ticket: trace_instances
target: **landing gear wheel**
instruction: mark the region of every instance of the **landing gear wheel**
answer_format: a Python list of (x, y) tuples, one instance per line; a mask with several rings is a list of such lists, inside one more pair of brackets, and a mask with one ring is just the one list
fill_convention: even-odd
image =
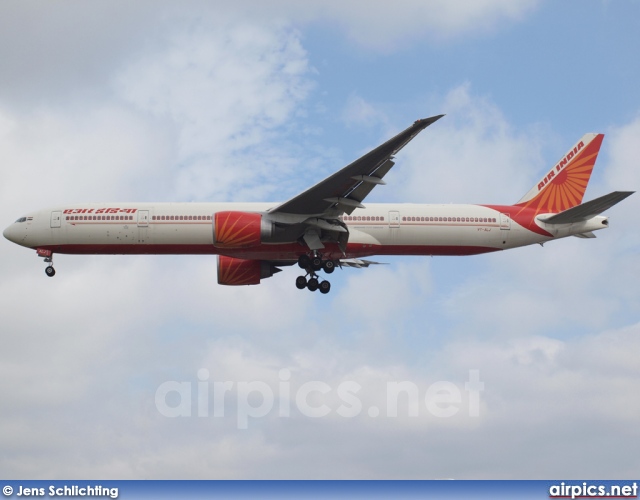
[(319, 285), (319, 289), (322, 294), (327, 294), (330, 290), (331, 286), (329, 281), (322, 281)]
[(56, 274), (55, 269), (54, 270), (53, 266), (49, 266), (45, 268), (45, 272), (47, 276), (52, 277)]
[(307, 287), (309, 290), (313, 292), (317, 290), (319, 286), (318, 281), (316, 278), (310, 278), (307, 283)]
[(311, 259), (311, 267), (313, 271), (317, 271), (321, 270), (323, 266), (323, 262), (321, 258), (316, 256)]
[(309, 256), (305, 254), (304, 254), (299, 257), (298, 262), (298, 266), (302, 269), (307, 269), (311, 264), (311, 260)]
[(298, 276), (296, 280), (296, 287), (301, 290), (307, 287), (307, 280), (305, 276)]
[(323, 262), (323, 269), (327, 274), (331, 274), (335, 269), (335, 265), (334, 261), (330, 260), (327, 260)]

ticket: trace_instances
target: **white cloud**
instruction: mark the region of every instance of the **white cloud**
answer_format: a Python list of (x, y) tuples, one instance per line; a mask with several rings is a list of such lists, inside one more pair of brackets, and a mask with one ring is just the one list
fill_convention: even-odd
[[(573, 240), (471, 259), (396, 260), (374, 269), (336, 271), (329, 297), (294, 289), (291, 268), (256, 287), (219, 287), (215, 281), (215, 260), (210, 257), (55, 256), (59, 276), (49, 281), (33, 253), (2, 241), (0, 297), (4, 300), (0, 368), (2, 469), (7, 477), (228, 478), (396, 478), (587, 477), (630, 477), (636, 470), (638, 368), (638, 265), (633, 197), (614, 209), (611, 228), (594, 241)], [(168, 32), (148, 27), (135, 35), (129, 27), (121, 33), (125, 40), (96, 74), (85, 61), (102, 53), (110, 38), (78, 48), (79, 63), (63, 58), (47, 66), (40, 79), (77, 65), (76, 80), (57, 75), (57, 91), (73, 80), (83, 96), (55, 102), (3, 103), (0, 114), (1, 207), (5, 215), (72, 198), (267, 198), (294, 164), (309, 164), (290, 138), (309, 97), (312, 67), (299, 35), (286, 21), (253, 24), (251, 17), (238, 22), (229, 13), (216, 23), (203, 10), (180, 16)], [(463, 86), (450, 91), (442, 102), (448, 115), (404, 149), (386, 192), (393, 200), (514, 202), (545, 167), (539, 148), (545, 137), (513, 127), (494, 103)], [(353, 419), (267, 416), (238, 431), (232, 397), (227, 418), (166, 419), (154, 408), (155, 389), (168, 379), (195, 383), (198, 368), (209, 368), (212, 380), (260, 380), (277, 385), (281, 368), (291, 369), (291, 386), (320, 379), (334, 388), (347, 379), (360, 383), (363, 412)], [(355, 5), (330, 4), (325, 14), (308, 17), (285, 1), (295, 19), (334, 19), (340, 13), (361, 44), (401, 43), (443, 22), (437, 37), (468, 33), (474, 15), (482, 29), (527, 10), (496, 2), (481, 3), (482, 12), (461, 10), (454, 4), (413, 5), (411, 21), (376, 4), (358, 20)], [(444, 420), (422, 412), (420, 417), (368, 417), (369, 406), (383, 407), (386, 381), (414, 381), (422, 397), (429, 384), (446, 379), (462, 388), (470, 369), (478, 369), (485, 385), (479, 419), (467, 417), (465, 391), (458, 415)], [(614, 189), (633, 188), (636, 122), (611, 133), (611, 164), (602, 164)], [(86, 22), (82, 32), (110, 33), (116, 11), (96, 10), (104, 22)], [(388, 125), (376, 105), (360, 100), (351, 115)], [(388, 34), (372, 42), (362, 26), (380, 26), (379, 13), (388, 14)], [(32, 41), (66, 47), (54, 35)], [(73, 29), (73, 23), (61, 22), (53, 33)], [(333, 407), (339, 402), (334, 390), (325, 401)], [(245, 178), (256, 171), (259, 180)]]
[[(3, 470), (12, 477), (287, 478), (360, 478), (602, 477), (603, 462), (586, 467), (578, 458), (597, 449), (615, 457), (606, 476), (630, 476), (636, 462), (624, 445), (633, 434), (639, 410), (629, 396), (638, 392), (638, 375), (634, 358), (638, 325), (602, 331), (618, 315), (624, 324), (640, 302), (634, 282), (638, 258), (621, 256), (611, 237), (625, 232), (612, 226), (596, 241), (569, 240), (474, 260), (421, 259), (363, 270), (335, 271), (334, 291), (326, 297), (293, 288), (294, 271), (289, 269), (258, 287), (228, 288), (215, 285), (215, 261), (208, 257), (57, 257), (59, 276), (48, 281), (32, 254), (14, 246), (3, 253), (1, 295), (5, 298), (4, 345), (0, 366), (3, 398), (13, 406), (2, 415)], [(333, 413), (328, 418), (310, 419), (293, 409), (291, 418), (279, 417), (276, 410), (262, 419), (249, 419), (249, 430), (237, 430), (237, 396), (229, 396), (225, 418), (163, 418), (154, 407), (155, 389), (166, 380), (188, 381), (195, 387), (198, 368), (209, 368), (212, 381), (263, 381), (277, 388), (281, 368), (290, 369), (292, 391), (306, 381), (321, 380), (333, 389), (322, 402), (334, 409), (341, 403), (335, 390), (345, 380), (361, 384), (362, 413), (350, 420)], [(460, 143), (444, 134), (436, 142), (447, 161), (494, 147), (504, 169), (520, 154), (537, 157), (488, 100), (477, 100), (466, 90), (454, 90), (450, 99), (460, 103), (460, 117), (448, 132), (465, 136)], [(428, 387), (441, 379), (458, 385), (463, 397), (456, 416), (443, 420), (429, 414), (422, 399)], [(409, 380), (419, 388), (419, 417), (408, 417), (410, 404), (401, 398), (398, 418), (385, 417), (385, 383)], [(470, 369), (479, 369), (484, 384), (479, 418), (470, 418), (464, 384)], [(16, 134), (36, 139), (15, 116), (5, 112), (2, 128), (6, 145), (17, 144)], [(57, 118), (55, 127), (65, 145), (73, 144), (88, 126)], [(136, 151), (124, 154), (118, 176), (126, 176), (126, 166), (141, 158)], [(144, 138), (150, 122), (133, 116)], [(383, 411), (375, 419), (366, 413), (372, 405)], [(136, 136), (137, 125), (115, 139)], [(130, 120), (109, 113), (117, 126)], [(612, 158), (619, 158), (618, 143), (613, 141)], [(527, 176), (539, 168), (535, 162), (527, 165)], [(490, 180), (477, 189), (491, 191)], [(16, 158), (25, 153), (13, 146)]]
[(374, 105), (368, 102), (360, 96), (355, 94), (351, 94), (348, 99), (344, 110), (342, 114), (342, 121), (348, 126), (369, 127), (387, 122), (386, 116), (382, 112), (377, 110)]
[(12, 211), (33, 210), (48, 205), (106, 199), (144, 199), (149, 188), (163, 189), (162, 177), (168, 184), (169, 167), (175, 156), (175, 149), (169, 129), (116, 104), (96, 104), (82, 109), (41, 108), (30, 113), (15, 113), (0, 109), (0, 119), (5, 124), (0, 131), (0, 161), (3, 166), (1, 174), (0, 196), (5, 207), (11, 207)]
[[(534, 0), (516, 3), (503, 0), (486, 0), (479, 2), (449, 2), (445, 0), (406, 0), (392, 4), (384, 2), (366, 2), (355, 0), (344, 2), (332, 0), (330, 1), (301, 3), (284, 1), (275, 4), (276, 11), (280, 8), (295, 18), (303, 20), (326, 20), (343, 28), (349, 37), (357, 43), (367, 48), (387, 52), (406, 46), (411, 42), (419, 39), (436, 40), (451, 39), (490, 32), (507, 22), (518, 22), (535, 8), (538, 2)], [(270, 8), (275, 7), (272, 1)]]
[(275, 149), (274, 144), (277, 140), (275, 129), (291, 121), (293, 112), (308, 93), (310, 87), (308, 63), (296, 33), (289, 30), (267, 28), (244, 23), (227, 25), (223, 24), (212, 31), (209, 26), (197, 25), (192, 31), (174, 37), (169, 50), (144, 55), (126, 67), (117, 79), (117, 87), (121, 95), (138, 109), (172, 121), (178, 132), (178, 162), (181, 166), (177, 179), (176, 198), (219, 199), (237, 198), (239, 189), (245, 195), (253, 191), (253, 196), (269, 196), (276, 187), (276, 180), (283, 173), (275, 170), (274, 166), (290, 163), (285, 148)]
[(514, 130), (498, 108), (489, 99), (473, 95), (469, 84), (464, 84), (449, 91), (439, 106), (447, 114), (427, 129), (398, 155), (398, 164), (389, 175), (389, 186), (385, 190), (386, 199), (401, 200), (420, 203), (482, 203), (505, 204), (515, 203), (533, 184), (537, 178), (535, 173), (543, 168), (540, 152), (541, 136), (533, 129), (525, 132)]
[[(219, 32), (224, 24), (237, 25), (247, 21), (249, 25), (287, 25), (303, 26), (310, 23), (332, 30), (338, 27), (355, 43), (367, 49), (388, 52), (402, 48), (417, 40), (439, 41), (489, 33), (505, 25), (520, 21), (538, 6), (538, 0), (515, 2), (504, 0), (488, 0), (461, 3), (442, 0), (408, 0), (393, 4), (355, 0), (346, 2), (328, 1), (296, 2), (289, 0), (261, 3), (244, 0), (230, 3), (195, 0), (182, 2), (179, 6), (169, 1), (140, 0), (133, 4), (124, 1), (98, 0), (88, 3), (65, 0), (45, 4), (27, 0), (8, 0), (0, 4), (0, 58), (3, 62), (2, 94), (12, 106), (18, 107), (54, 101), (68, 103), (83, 99), (93, 99), (108, 91), (110, 77), (125, 63), (135, 60), (150, 47), (167, 44), (167, 34), (188, 33), (193, 26), (204, 26), (210, 33)], [(251, 37), (260, 45), (260, 35), (252, 31)], [(193, 57), (204, 54), (197, 48), (193, 48)]]
[(640, 117), (636, 117), (632, 122), (614, 128), (605, 138), (605, 147), (609, 154), (609, 163), (606, 167), (604, 181), (606, 192), (615, 191), (635, 191), (637, 192), (609, 211), (611, 215), (610, 227), (615, 230), (617, 237), (615, 237), (616, 245), (622, 245), (628, 250), (637, 254), (640, 244), (640, 232), (638, 228), (637, 215), (640, 211), (640, 180), (640, 173), (637, 167), (637, 160), (640, 156), (640, 146), (637, 139), (640, 133)]

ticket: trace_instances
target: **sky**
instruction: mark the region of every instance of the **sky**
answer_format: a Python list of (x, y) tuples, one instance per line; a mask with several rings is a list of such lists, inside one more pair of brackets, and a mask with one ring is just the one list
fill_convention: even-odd
[[(36, 254), (5, 240), (0, 242), (2, 325), (0, 332), (0, 475), (6, 478), (201, 479), (519, 479), (632, 478), (639, 470), (640, 354), (640, 194), (609, 210), (610, 227), (590, 241), (576, 238), (481, 256), (379, 258), (390, 265), (335, 271), (328, 296), (296, 290), (292, 267), (254, 287), (217, 286), (215, 256), (55, 256), (57, 277), (48, 279)], [(0, 5), (0, 204), (4, 228), (25, 213), (55, 205), (104, 201), (286, 201), (421, 118), (447, 114), (403, 149), (384, 186), (374, 189), (367, 202), (514, 204), (587, 131), (606, 135), (585, 199), (640, 187), (640, 61), (640, 2), (510, 0), (365, 2), (361, 1), (260, 2), (56, 1), (5, 0)], [(393, 387), (408, 388), (390, 409), (389, 394)]]

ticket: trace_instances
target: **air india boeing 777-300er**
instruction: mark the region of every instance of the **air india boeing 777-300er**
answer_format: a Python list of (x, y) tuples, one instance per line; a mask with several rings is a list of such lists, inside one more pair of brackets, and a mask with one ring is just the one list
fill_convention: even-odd
[(376, 255), (460, 256), (499, 251), (571, 236), (594, 238), (594, 231), (608, 227), (608, 218), (600, 214), (633, 193), (616, 191), (587, 202), (582, 202), (604, 135), (587, 133), (514, 205), (434, 204), (363, 204), (364, 199), (376, 186), (385, 184), (384, 177), (394, 165), (395, 155), (420, 132), (443, 116), (439, 115), (417, 121), (391, 139), (305, 191), (283, 203), (90, 203), (76, 205), (61, 205), (24, 215), (2, 233), (10, 241), (35, 250), (47, 263), (46, 274), (54, 277), (53, 257), (55, 253), (78, 254), (217, 254), (218, 283), (225, 285), (255, 285), (281, 271), (280, 267), (297, 264), (305, 272), (296, 279), (297, 288), (328, 293), (331, 286), (329, 281), (320, 278), (319, 273), (331, 274), (337, 267), (366, 267), (374, 263), (366, 258)]

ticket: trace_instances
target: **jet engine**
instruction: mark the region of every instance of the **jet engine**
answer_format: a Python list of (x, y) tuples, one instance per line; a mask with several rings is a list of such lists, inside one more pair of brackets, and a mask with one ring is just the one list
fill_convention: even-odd
[(270, 277), (281, 270), (269, 262), (265, 261), (240, 259), (221, 255), (219, 255), (217, 264), (218, 278), (218, 283), (222, 285), (255, 285), (260, 284), (260, 280)]
[(213, 236), (214, 246), (221, 248), (245, 248), (259, 245), (270, 240), (273, 233), (273, 223), (263, 218), (262, 214), (256, 213), (233, 211), (222, 211), (214, 214), (213, 219)]

